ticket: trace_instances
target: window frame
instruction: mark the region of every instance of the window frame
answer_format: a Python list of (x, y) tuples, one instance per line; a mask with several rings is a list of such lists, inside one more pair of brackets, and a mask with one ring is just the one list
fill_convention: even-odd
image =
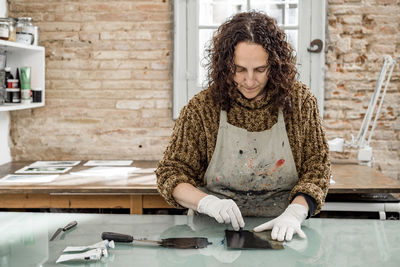
[[(173, 109), (172, 111), (173, 119), (177, 119), (181, 110), (187, 103), (199, 90), (197, 85), (198, 49), (198, 13), (199, 9), (198, 0), (176, 0), (173, 2), (174, 8), (174, 41), (173, 84)], [(317, 99), (321, 117), (323, 117), (324, 91), (325, 67), (325, 54), (323, 49), (321, 53), (311, 53), (306, 50), (311, 40), (320, 39), (325, 43), (326, 0), (300, 0), (298, 4), (298, 12), (299, 19), (298, 28), (298, 37), (297, 66), (299, 73), (299, 79), (309, 87)]]

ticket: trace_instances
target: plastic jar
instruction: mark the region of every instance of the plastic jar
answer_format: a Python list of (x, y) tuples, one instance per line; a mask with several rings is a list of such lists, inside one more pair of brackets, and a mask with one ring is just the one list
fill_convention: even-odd
[(5, 75), (4, 88), (7, 88), (8, 86), (8, 80), (14, 79), (14, 77), (11, 73), (11, 68), (9, 67), (5, 67)]
[(21, 93), (19, 88), (6, 88), (6, 95), (5, 102), (8, 103), (20, 103), (21, 101), (20, 97), (20, 93)]

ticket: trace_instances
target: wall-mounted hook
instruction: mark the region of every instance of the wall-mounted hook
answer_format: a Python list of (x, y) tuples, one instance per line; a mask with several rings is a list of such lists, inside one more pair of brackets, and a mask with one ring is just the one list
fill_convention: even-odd
[(307, 50), (308, 52), (317, 53), (321, 52), (323, 47), (323, 43), (322, 40), (318, 39), (313, 39), (315, 40), (311, 41), (310, 46)]

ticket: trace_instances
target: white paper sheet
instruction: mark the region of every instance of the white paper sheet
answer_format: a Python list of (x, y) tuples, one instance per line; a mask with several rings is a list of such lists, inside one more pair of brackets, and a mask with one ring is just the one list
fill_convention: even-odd
[(64, 167), (60, 166), (58, 167), (48, 166), (36, 167), (26, 166), (16, 171), (15, 173), (22, 173), (26, 174), (31, 173), (33, 174), (38, 173), (64, 173), (70, 170), (73, 167)]
[(9, 174), (0, 179), (1, 182), (5, 182), (24, 183), (42, 183), (51, 182), (60, 175), (21, 175)]
[(86, 166), (129, 166), (131, 165), (133, 161), (131, 160), (89, 160), (83, 165)]
[(148, 175), (135, 178), (130, 178), (130, 183), (137, 184), (152, 185), (156, 184), (156, 175), (154, 174), (150, 174)]
[(29, 167), (41, 167), (45, 166), (58, 167), (62, 166), (66, 167), (70, 166), (70, 167), (78, 165), (81, 161), (37, 161), (29, 165)]
[(140, 170), (140, 168), (132, 167), (95, 167), (77, 172), (73, 172), (69, 173), (72, 175), (79, 176), (127, 176), (132, 173), (136, 171)]

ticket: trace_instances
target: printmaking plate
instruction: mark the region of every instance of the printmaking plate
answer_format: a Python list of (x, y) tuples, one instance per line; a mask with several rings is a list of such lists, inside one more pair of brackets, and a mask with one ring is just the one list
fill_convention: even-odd
[(34, 167), (28, 166), (26, 166), (16, 171), (15, 173), (23, 173), (27, 174), (32, 173), (30, 174), (41, 173), (64, 173), (70, 170), (73, 167), (66, 167), (58, 166), (60, 167), (54, 166), (56, 167), (50, 166)]
[(81, 162), (79, 161), (37, 161), (29, 165), (29, 167), (66, 167), (70, 167), (78, 165)]
[(263, 232), (259, 233), (252, 232), (247, 230), (234, 231), (230, 230), (225, 230), (225, 235), (227, 243), (227, 247), (233, 249), (282, 249), (284, 248), (281, 242), (274, 240), (270, 239), (270, 231)]
[(83, 165), (86, 166), (129, 166), (132, 164), (133, 160), (89, 160)]

